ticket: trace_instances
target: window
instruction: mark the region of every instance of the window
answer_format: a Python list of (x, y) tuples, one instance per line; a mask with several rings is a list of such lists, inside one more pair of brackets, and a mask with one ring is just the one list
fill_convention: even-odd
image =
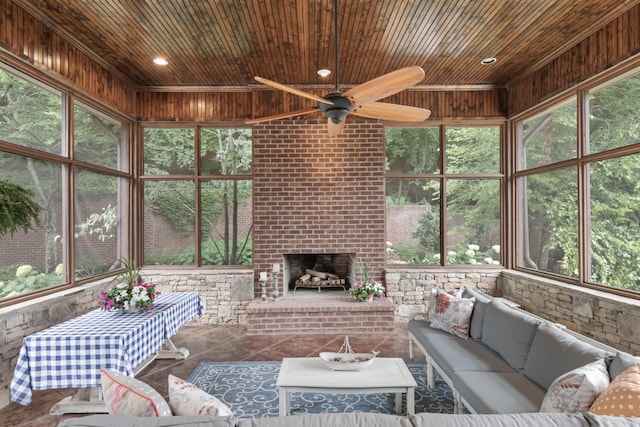
[[(0, 91), (3, 95), (0, 113), (0, 180), (15, 184), (31, 192), (33, 201), (41, 207), (39, 221), (32, 222), (30, 229), (0, 236), (0, 305), (7, 305), (17, 298), (26, 298), (46, 291), (58, 285), (75, 284), (76, 280), (84, 279), (110, 272), (118, 258), (126, 256), (128, 216), (129, 160), (128, 124), (75, 99), (71, 95), (47, 86), (6, 67), (0, 66)], [(73, 122), (73, 136), (69, 126)]]
[(500, 253), (501, 239), (500, 232), (502, 177), (501, 168), (501, 128), (497, 126), (442, 126), (419, 128), (386, 128), (386, 159), (387, 163), (386, 202), (387, 264), (438, 265), (495, 265), (501, 263)]
[(251, 129), (197, 127), (193, 128), (149, 128), (144, 129), (143, 135), (144, 157), (144, 263), (151, 265), (186, 265), (190, 266), (235, 265), (252, 265), (251, 212), (252, 183), (251, 178)]
[[(577, 91), (578, 96), (549, 107), (541, 113), (517, 122), (517, 145), (518, 169), (516, 173), (517, 229), (517, 247), (516, 266), (570, 279), (578, 283), (627, 291), (640, 291), (640, 274), (637, 267), (640, 261), (640, 189), (638, 182), (640, 171), (640, 73), (622, 76), (590, 91)], [(578, 98), (585, 107), (583, 113), (576, 107)], [(583, 129), (579, 129), (577, 123), (584, 123)]]
[(0, 105), (1, 116), (5, 119), (0, 120), (0, 137), (3, 141), (29, 148), (55, 154), (64, 154), (65, 148), (62, 143), (63, 113), (62, 94), (24, 75), (16, 73), (11, 73), (0, 68), (0, 87), (3, 101)]

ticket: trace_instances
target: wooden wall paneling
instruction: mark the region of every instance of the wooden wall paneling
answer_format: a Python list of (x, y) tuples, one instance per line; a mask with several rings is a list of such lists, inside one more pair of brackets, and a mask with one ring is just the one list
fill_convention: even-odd
[(113, 108), (126, 115), (133, 115), (135, 111), (135, 86), (113, 74), (81, 52), (69, 42), (11, 1), (11, 0), (0, 1), (0, 47), (14, 56), (14, 58), (4, 56), (8, 62), (29, 74), (35, 74), (30, 72), (25, 62), (29, 63), (49, 77), (68, 86), (71, 90), (84, 93), (88, 96)]
[(514, 80), (509, 84), (508, 109), (510, 115), (517, 114), (605, 70), (622, 61), (640, 53), (640, 5), (637, 5), (621, 15), (540, 69), (522, 78)]

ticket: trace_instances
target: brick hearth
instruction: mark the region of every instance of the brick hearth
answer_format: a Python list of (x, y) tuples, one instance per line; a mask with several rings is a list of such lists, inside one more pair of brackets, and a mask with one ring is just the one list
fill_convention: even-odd
[(347, 294), (340, 291), (339, 295), (311, 296), (294, 296), (264, 304), (256, 300), (252, 301), (247, 308), (247, 333), (252, 335), (263, 334), (344, 334), (369, 333), (392, 330), (394, 323), (394, 304), (385, 298), (375, 300), (371, 302), (356, 302)]

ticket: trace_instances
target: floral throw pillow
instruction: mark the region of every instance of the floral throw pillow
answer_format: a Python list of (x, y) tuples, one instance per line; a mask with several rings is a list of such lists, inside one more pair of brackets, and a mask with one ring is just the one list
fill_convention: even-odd
[(171, 416), (172, 414), (170, 407), (161, 395), (149, 385), (139, 380), (119, 373), (115, 371), (101, 369), (101, 386), (105, 403), (110, 414), (133, 417), (152, 417)]
[(431, 296), (429, 302), (428, 309), (426, 315), (426, 320), (431, 321), (436, 315), (436, 309), (438, 305), (438, 301), (445, 299), (447, 295), (453, 297), (461, 297), (462, 293), (462, 290), (452, 290), (446, 291), (438, 289), (433, 289), (431, 292)]
[(169, 404), (174, 414), (174, 415), (187, 416), (201, 415), (222, 416), (230, 416), (234, 414), (228, 406), (215, 397), (207, 393), (193, 384), (169, 374), (168, 379)]
[(608, 387), (610, 382), (607, 367), (604, 359), (587, 364), (561, 375), (550, 386), (546, 393), (541, 406), (540, 412), (561, 412), (576, 413), (588, 411), (591, 406), (598, 396)]
[(607, 389), (601, 393), (590, 408), (590, 412), (600, 415), (631, 417), (640, 417), (640, 364), (629, 368), (615, 377)]
[(429, 315), (430, 327), (442, 330), (466, 339), (469, 335), (470, 320), (472, 315), (475, 298), (461, 298), (459, 292), (450, 293), (440, 290), (436, 290), (433, 294), (429, 306)]

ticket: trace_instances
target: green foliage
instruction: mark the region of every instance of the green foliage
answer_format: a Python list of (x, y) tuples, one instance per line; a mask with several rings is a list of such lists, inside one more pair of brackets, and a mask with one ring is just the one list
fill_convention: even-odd
[(440, 132), (438, 127), (424, 127), (416, 128), (401, 127), (397, 128), (387, 128), (385, 133), (386, 141), (387, 173), (405, 173), (410, 174), (433, 173), (438, 173), (440, 169)]
[[(58, 265), (55, 272), (50, 274), (42, 273), (28, 264), (17, 267), (13, 276), (0, 282), (0, 299), (4, 298), (8, 298), (56, 285), (60, 283), (62, 271), (62, 264)], [(2, 277), (8, 277), (3, 275)]]
[(9, 233), (12, 235), (16, 230), (22, 230), (26, 233), (28, 230), (33, 228), (33, 224), (40, 226), (39, 215), (42, 209), (40, 205), (33, 201), (33, 192), (7, 181), (0, 181), (0, 236)]
[[(179, 254), (145, 254), (145, 260), (147, 264), (158, 265), (196, 265), (195, 252), (195, 246), (191, 245)], [(225, 265), (224, 246), (224, 241), (215, 241), (211, 239), (203, 242), (201, 246), (201, 265)], [(242, 249), (234, 263), (236, 265), (251, 265), (252, 261), (252, 240), (242, 241), (238, 244)]]
[(439, 218), (435, 218), (431, 212), (426, 212), (419, 218), (419, 225), (416, 231), (413, 233), (413, 237), (418, 239), (420, 244), (425, 250), (427, 252), (439, 253), (440, 239), (440, 223)]

